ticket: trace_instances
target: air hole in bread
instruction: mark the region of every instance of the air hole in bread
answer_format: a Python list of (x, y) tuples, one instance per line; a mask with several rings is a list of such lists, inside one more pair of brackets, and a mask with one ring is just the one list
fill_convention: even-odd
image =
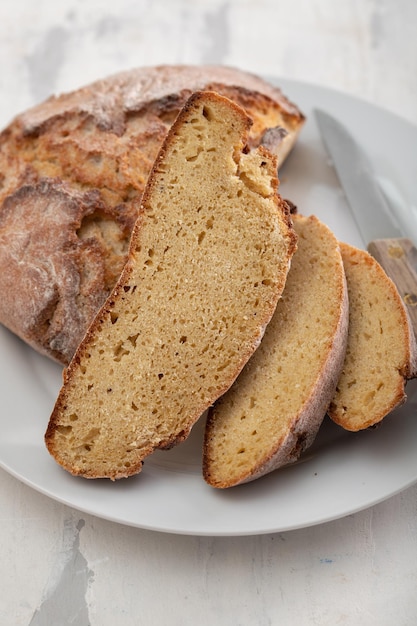
[(202, 152), (202, 148), (199, 148), (195, 154), (191, 155), (186, 157), (186, 161), (191, 162), (192, 162), (196, 161)]
[(62, 435), (66, 437), (66, 436), (70, 434), (72, 430), (72, 426), (68, 425), (68, 426), (61, 425), (57, 427), (57, 431)]
[(137, 341), (138, 338), (140, 333), (136, 333), (136, 334), (128, 336), (128, 341), (133, 345), (131, 346), (136, 347)]
[(122, 341), (118, 343), (114, 349), (113, 353), (114, 355), (113, 360), (116, 362), (120, 362), (121, 359), (125, 356), (129, 354), (131, 352), (124, 347), (124, 342)]
[(204, 106), (202, 109), (202, 115), (209, 121), (213, 121), (211, 120), (215, 119), (215, 115), (209, 106)]

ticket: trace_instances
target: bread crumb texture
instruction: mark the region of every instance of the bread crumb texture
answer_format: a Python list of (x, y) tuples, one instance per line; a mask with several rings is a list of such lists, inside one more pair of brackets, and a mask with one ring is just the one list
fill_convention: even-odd
[(277, 88), (258, 77), (236, 69), (214, 66), (180, 66), (139, 67), (110, 77), (72, 92), (53, 97), (16, 117), (0, 134), (0, 292), (0, 321), (37, 350), (67, 365), (91, 321), (114, 287), (126, 262), (132, 230), (139, 211), (142, 196), (151, 168), (169, 129), (181, 108), (195, 90), (217, 91), (243, 107), (254, 122), (247, 139), (249, 149), (264, 145), (278, 156), (281, 163), (292, 147), (304, 122), (304, 117)]
[(208, 414), (205, 436), (203, 470), (205, 480), (214, 487), (224, 488), (252, 480), (285, 464), (295, 461), (313, 441), (334, 392), (345, 354), (348, 316), (347, 293), (341, 256), (337, 240), (327, 227), (314, 216), (307, 218), (295, 214), (294, 226), (298, 236), (298, 248), (293, 258), (284, 291), (260, 346), (230, 390), (218, 401)]
[(296, 242), (286, 205), (277, 195), (276, 160), (262, 147), (248, 154), (244, 152), (250, 121), (243, 111), (227, 99), (211, 92), (195, 94), (187, 103), (170, 131), (151, 173), (144, 195), (140, 215), (133, 232), (128, 262), (115, 289), (95, 320), (68, 368), (45, 438), (49, 451), (69, 472), (91, 478), (98, 477), (120, 478), (139, 472), (144, 458), (157, 448), (168, 448), (185, 439), (196, 420), (232, 383), (259, 343), (284, 286)]
[(348, 287), (350, 306), (348, 343), (345, 361), (335, 396), (329, 409), (329, 414), (332, 419), (347, 430), (356, 431), (369, 427), (379, 422), (396, 407), (402, 404), (406, 399), (405, 388), (406, 379), (412, 375), (411, 364), (415, 350), (415, 342), (413, 333), (409, 325), (404, 305), (396, 288), (377, 261), (366, 252), (355, 248), (347, 244), (341, 244), (343, 259)]

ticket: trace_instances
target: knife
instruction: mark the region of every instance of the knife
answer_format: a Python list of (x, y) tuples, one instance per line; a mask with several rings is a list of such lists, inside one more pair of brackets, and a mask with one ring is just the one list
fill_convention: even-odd
[(367, 156), (348, 130), (336, 119), (324, 111), (315, 108), (314, 112), (322, 139), (340, 181), (360, 233), (370, 254), (377, 260), (395, 284), (406, 306), (416, 337), (417, 335), (417, 250), (410, 238), (405, 237), (405, 225), (400, 225), (384, 195)]

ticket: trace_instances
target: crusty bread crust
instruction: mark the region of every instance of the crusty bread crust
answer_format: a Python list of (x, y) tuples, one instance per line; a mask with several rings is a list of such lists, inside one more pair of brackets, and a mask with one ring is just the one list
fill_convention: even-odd
[[(338, 242), (328, 228), (313, 216), (293, 215), (294, 226), (299, 238), (298, 250), (294, 256), (284, 292), (259, 348), (229, 391), (210, 409), (207, 420), (204, 445), (203, 472), (206, 482), (215, 488), (226, 488), (254, 480), (284, 465), (294, 462), (313, 443), (334, 393), (344, 360), (348, 327), (348, 294)], [(325, 268), (322, 276), (317, 267), (321, 262)], [(314, 357), (303, 364), (303, 354)], [(333, 312), (324, 321), (326, 309)], [(312, 298), (319, 305), (313, 309)], [(319, 336), (318, 345), (312, 345)]]
[(407, 379), (416, 377), (417, 348), (414, 333), (404, 304), (394, 284), (376, 260), (365, 251), (345, 243), (340, 243), (347, 281), (350, 303), (348, 343), (346, 357), (341, 376), (338, 382), (336, 393), (329, 407), (329, 415), (333, 421), (347, 430), (358, 431), (378, 424), (391, 412), (405, 402), (407, 397), (405, 388)]
[(171, 447), (185, 439), (196, 420), (232, 383), (258, 345), (284, 286), (296, 240), (286, 203), (277, 196), (276, 159), (262, 148), (248, 154), (245, 147), (250, 121), (241, 107), (211, 91), (192, 95), (170, 130), (150, 175), (138, 219), (133, 231), (128, 260), (113, 292), (92, 323), (64, 375), (64, 383), (56, 403), (45, 437), (47, 448), (58, 462), (71, 473), (89, 478), (105, 477), (115, 479), (138, 473), (145, 458), (155, 449)]
[(170, 126), (192, 92), (205, 89), (219, 92), (244, 108), (253, 121), (248, 140), (250, 149), (263, 144), (282, 161), (294, 143), (304, 121), (302, 113), (284, 97), (280, 90), (254, 75), (228, 67), (183, 65), (139, 68), (115, 75), (67, 94), (52, 98), (18, 116), (0, 135), (0, 293), (0, 321), (37, 350), (67, 365), (93, 317), (113, 288), (126, 260), (131, 233), (138, 214), (142, 193), (153, 163)]

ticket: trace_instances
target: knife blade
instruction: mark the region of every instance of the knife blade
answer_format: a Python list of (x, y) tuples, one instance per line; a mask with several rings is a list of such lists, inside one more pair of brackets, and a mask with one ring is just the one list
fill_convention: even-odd
[(395, 284), (403, 300), (412, 323), (415, 335), (417, 336), (417, 250), (410, 238), (404, 236), (405, 232), (393, 214), (379, 184), (368, 157), (344, 125), (326, 112), (316, 108), (314, 112), (322, 139), (336, 172), (359, 231), (369, 252), (380, 264)]

